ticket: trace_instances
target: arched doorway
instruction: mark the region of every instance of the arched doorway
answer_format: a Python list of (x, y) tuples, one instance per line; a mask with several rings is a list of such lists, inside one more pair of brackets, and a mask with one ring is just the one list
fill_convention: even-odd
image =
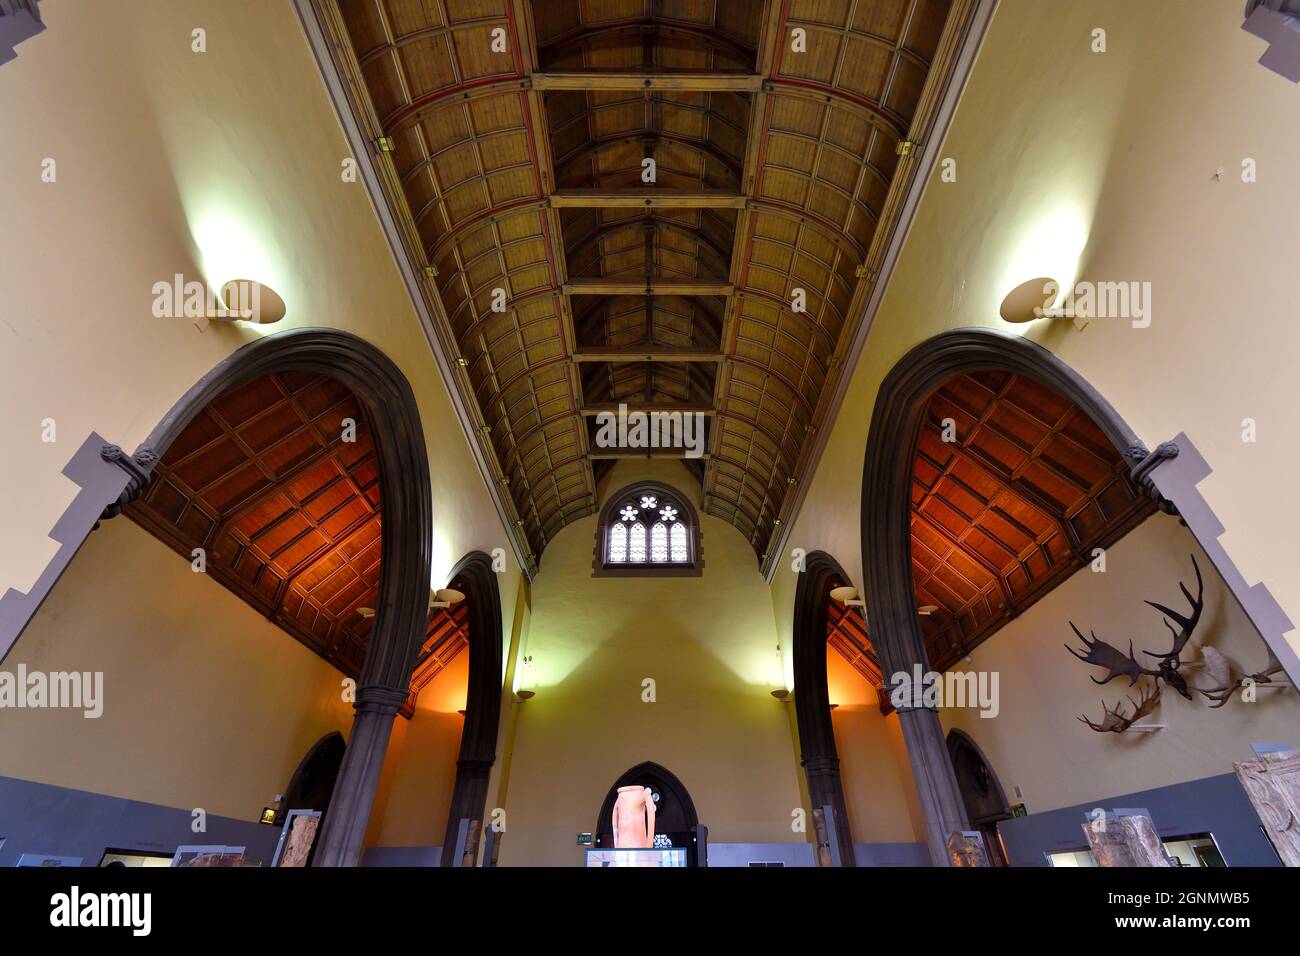
[(277, 815), (277, 824), (282, 824), (287, 811), (295, 809), (326, 811), (338, 777), (346, 747), (344, 737), (336, 731), (326, 735), (310, 748), (294, 772), (280, 802), (280, 809)]
[[(314, 853), (316, 865), (357, 865), (394, 715), (406, 700), (412, 668), (428, 611), (432, 518), (428, 458), (414, 394), (402, 373), (386, 355), (357, 336), (331, 329), (294, 329), (254, 341), (232, 354), (189, 389), (130, 459), (139, 474), (104, 514), (111, 517), (147, 493), (154, 497), (167, 491), (149, 483), (168, 458), (202, 452), (205, 429), (218, 433), (247, 460), (252, 485), (232, 492), (231, 504), (255, 506), (245, 517), (257, 524), (256, 505), (273, 506), (256, 480), (258, 470), (273, 490), (330, 457), (339, 459), (340, 490), (350, 489), (351, 499), (339, 506), (371, 511), (373, 560), (355, 569), (351, 589), (328, 594), (341, 608), (328, 629), (317, 635), (303, 617), (281, 611), (276, 623), (345, 669), (355, 668), (357, 679), (354, 722)], [(315, 427), (312, 410), (299, 400), (298, 389), (313, 388), (320, 382), (337, 384), (355, 404), (354, 427), (364, 429), (369, 449), (367, 461), (352, 460), (346, 439), (314, 437), (327, 447), (302, 450), (303, 459), (275, 458), (281, 446), (271, 441), (262, 449), (256, 436), (242, 436), (223, 416), (208, 411), (224, 399), (235, 410), (248, 399), (239, 389), (279, 390), (275, 410), (262, 409), (249, 420), (260, 426), (281, 412), (305, 417), (307, 429)], [(325, 524), (343, 513), (326, 508), (325, 496), (295, 501), (291, 510), (303, 518), (320, 506), (307, 522), (333, 544)], [(286, 585), (283, 574), (256, 569), (243, 597), (251, 603), (268, 600), (265, 589), (279, 595)], [(235, 550), (226, 554), (227, 587), (240, 580), (237, 534)], [(356, 614), (364, 602), (375, 612), (369, 628), (362, 629)], [(210, 515), (212, 534), (231, 531), (232, 522)], [(360, 533), (366, 515), (341, 530), (340, 534)], [(306, 562), (327, 547), (324, 543), (302, 557)], [(172, 545), (189, 543), (182, 534)], [(264, 527), (285, 528), (271, 520)], [(372, 478), (354, 469), (370, 469)]]
[(441, 866), (459, 866), (454, 853), (460, 819), (477, 821), (473, 843), (466, 848), (467, 853), (475, 851), (484, 827), (489, 778), (495, 758), (501, 705), (503, 640), (499, 589), (491, 558), (483, 552), (473, 552), (460, 561), (452, 571), (450, 587), (462, 591), (466, 596), (469, 666), (465, 713), (454, 786), (443, 843)]
[[(963, 376), (997, 373), (1009, 380), (1020, 377), (1045, 389), (1081, 413), (1102, 438), (1100, 442), (1132, 472), (1132, 483), (1147, 495), (1154, 492), (1144, 475), (1158, 460), (1097, 391), (1050, 352), (1018, 336), (985, 329), (967, 329), (945, 333), (919, 345), (900, 361), (881, 384), (872, 418), (864, 464), (861, 503), (861, 535), (865, 593), (874, 641), (886, 673), (909, 673), (918, 665), (923, 671), (950, 662), (929, 659), (928, 650), (960, 659), (967, 647), (940, 643), (935, 639), (953, 615), (930, 616), (929, 601), (918, 602), (917, 565), (913, 551), (918, 449), (930, 420), (932, 398), (948, 382)], [(945, 845), (951, 832), (970, 829), (968, 816), (949, 756), (938, 714), (932, 706), (899, 707), (899, 715), (926, 823), (931, 860), (936, 865), (949, 865)], [(946, 538), (942, 527), (933, 529), (937, 537)]]
[(947, 739), (948, 752), (967, 815), (973, 827), (984, 835), (985, 849), (994, 866), (1007, 866), (1008, 862), (997, 829), (998, 822), (1013, 817), (1000, 783), (979, 748), (967, 734), (955, 728), (949, 731)]
[[(280, 800), (275, 822), (277, 826), (283, 826), (290, 810), (314, 810), (322, 814), (318, 827), (323, 826), (345, 753), (346, 743), (341, 733), (333, 732), (326, 735), (310, 748), (297, 767)], [(320, 841), (314, 841), (304, 863), (310, 867)]]
[(827, 676), (828, 628), (831, 609), (829, 591), (848, 582), (848, 577), (836, 561), (824, 552), (817, 551), (808, 554), (796, 588), (793, 626), (795, 695), (795, 706), (802, 762), (805, 772), (812, 812), (829, 805), (834, 813), (838, 848), (842, 866), (855, 866), (855, 857), (832, 720)]
[(649, 788), (655, 801), (656, 813), (655, 825), (656, 837), (665, 836), (674, 847), (687, 847), (687, 866), (699, 866), (697, 829), (699, 821), (694, 805), (689, 793), (679, 779), (668, 770), (653, 762), (644, 762), (623, 773), (609, 790), (599, 812), (595, 837), (595, 846), (605, 848), (613, 848), (613, 808), (619, 787), (638, 786)]

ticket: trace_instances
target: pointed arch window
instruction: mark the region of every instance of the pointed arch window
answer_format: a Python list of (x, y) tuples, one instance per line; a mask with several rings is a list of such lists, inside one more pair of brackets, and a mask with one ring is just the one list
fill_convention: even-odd
[(627, 488), (610, 498), (602, 511), (594, 570), (596, 574), (645, 575), (693, 575), (699, 573), (698, 520), (692, 506), (675, 490), (659, 484), (643, 484)]

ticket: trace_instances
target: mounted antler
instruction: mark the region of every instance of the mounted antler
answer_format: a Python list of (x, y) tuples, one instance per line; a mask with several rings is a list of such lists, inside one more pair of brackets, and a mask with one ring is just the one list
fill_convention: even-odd
[(1079, 720), (1087, 724), (1093, 731), (1119, 733), (1125, 731), (1139, 719), (1152, 713), (1160, 701), (1160, 691), (1157, 684), (1148, 695), (1145, 687), (1139, 699), (1135, 704), (1129, 697), (1125, 698), (1134, 709), (1132, 716), (1125, 717), (1122, 711), (1122, 703), (1111, 709), (1102, 700), (1104, 713), (1101, 723), (1094, 723), (1085, 716), (1079, 716)]
[(1095, 632), (1091, 632), (1091, 639), (1085, 637), (1074, 623), (1070, 622), (1071, 627), (1084, 645), (1085, 652), (1081, 653), (1064, 644), (1066, 650), (1079, 659), (1107, 670), (1107, 675), (1101, 679), (1091, 677), (1094, 683), (1102, 685), (1117, 677), (1126, 676), (1130, 678), (1130, 687), (1134, 686), (1141, 676), (1160, 677), (1160, 671), (1145, 668), (1135, 659), (1131, 640), (1129, 653), (1126, 655), (1117, 648), (1096, 638)]
[[(1173, 635), (1174, 643), (1171, 651), (1165, 654), (1143, 651), (1149, 656), (1162, 659), (1158, 667), (1164, 679), (1189, 701), (1192, 697), (1186, 682), (1178, 671), (1181, 653), (1199, 622), (1204, 606), (1204, 586), (1203, 579), (1194, 555), (1191, 557), (1199, 590), (1194, 598), (1188, 588), (1180, 581), (1179, 588), (1191, 607), (1190, 616), (1184, 616), (1159, 603), (1151, 601), (1144, 602), (1165, 615), (1165, 624)], [(1168, 619), (1178, 622), (1180, 629), (1176, 631)]]
[[(1169, 653), (1143, 652), (1160, 660), (1155, 670), (1145, 667), (1134, 656), (1132, 640), (1127, 655), (1112, 645), (1096, 638), (1095, 632), (1091, 632), (1091, 639), (1084, 636), (1077, 626), (1070, 622), (1071, 627), (1084, 645), (1085, 651), (1081, 653), (1066, 645), (1066, 649), (1079, 659), (1107, 670), (1107, 675), (1103, 679), (1092, 678), (1096, 684), (1104, 684), (1119, 676), (1129, 676), (1131, 688), (1141, 676), (1150, 676), (1165, 681), (1186, 699), (1191, 700), (1192, 695), (1179, 671), (1181, 653), (1198, 623), (1204, 606), (1203, 595), (1204, 586), (1201, 573), (1193, 554), (1192, 559), (1199, 591), (1195, 597), (1181, 581), (1179, 587), (1191, 606), (1190, 616), (1184, 616), (1163, 605), (1150, 601), (1145, 602), (1166, 616), (1165, 624), (1174, 636), (1174, 647)], [(1176, 631), (1168, 619), (1179, 622), (1180, 629)]]
[(1241, 684), (1233, 675), (1233, 669), (1230, 661), (1213, 647), (1203, 647), (1201, 652), (1206, 674), (1210, 677), (1213, 686), (1206, 688), (1196, 688), (1198, 692), (1213, 702), (1210, 706), (1213, 710), (1223, 706)]
[(1253, 680), (1256, 683), (1272, 683), (1273, 676), (1284, 672), (1283, 666), (1278, 660), (1275, 651), (1270, 646), (1268, 649), (1268, 660), (1265, 670), (1249, 675), (1249, 679)]
[(1239, 688), (1247, 686), (1248, 682), (1258, 684), (1271, 684), (1273, 676), (1283, 671), (1282, 665), (1278, 662), (1275, 653), (1269, 647), (1269, 658), (1265, 670), (1242, 677), (1236, 677), (1236, 669), (1228, 658), (1213, 647), (1203, 647), (1201, 652), (1205, 667), (1205, 671), (1212, 681), (1212, 687), (1195, 689), (1214, 703), (1210, 705), (1213, 710), (1223, 706)]

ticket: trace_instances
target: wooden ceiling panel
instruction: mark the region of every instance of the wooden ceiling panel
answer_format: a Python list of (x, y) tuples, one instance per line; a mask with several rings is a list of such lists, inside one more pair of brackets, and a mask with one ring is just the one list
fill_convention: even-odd
[[(357, 609), (376, 605), (379, 581), (382, 537), (379, 476), (368, 424), (354, 396), (337, 380), (307, 372), (289, 371), (254, 379), (222, 394), (190, 423), (166, 451), (144, 496), (126, 509), (131, 518), (190, 561), (196, 549), (204, 549), (207, 572), (255, 609), (350, 677), (360, 677), (371, 623)], [(430, 636), (413, 677), (411, 707), (418, 691), (465, 646), (467, 611), (463, 607), (450, 617), (456, 625), (448, 632), (446, 616), (431, 619)]]
[[(207, 571), (304, 643), (346, 670), (347, 661), (332, 654), (335, 633), (355, 625), (333, 601), (343, 581), (332, 576), (349, 569), (353, 580), (378, 579), (379, 490), (368, 426), (352, 394), (338, 382), (319, 376), (296, 372), (260, 377), (225, 393), (194, 419), (166, 452), (144, 497), (127, 510), (133, 519), (191, 560), (195, 548), (206, 549)], [(346, 420), (355, 424), (355, 441), (345, 428)]]
[(935, 604), (940, 610), (922, 619), (931, 665), (944, 670), (1091, 559), (1093, 548), (1108, 546), (1153, 512), (1154, 505), (1132, 485), (1126, 464), (1093, 423), (1062, 396), (1036, 382), (1008, 373), (980, 372), (953, 378), (931, 397), (920, 435), (914, 464), (911, 507), (913, 565), (918, 605)]
[[(831, 413), (834, 389), (898, 212), (897, 195), (910, 184), (895, 152), (910, 126), (949, 12), (950, 0), (654, 0), (312, 0), (323, 12), (355, 112), (377, 141), (384, 196), (401, 224), (409, 258), (431, 278), (424, 289), (441, 338), (456, 345), (457, 388), (476, 412), (481, 448), (534, 557), (564, 524), (594, 510), (596, 473), (585, 406), (625, 400), (709, 408), (708, 456), (700, 471), (705, 511), (733, 522), (763, 556), (795, 486), (813, 467), (807, 446)], [(1025, 478), (1062, 497), (1061, 447)], [(660, 353), (654, 362), (604, 361), (574, 353), (644, 347)], [(694, 281), (719, 294), (684, 296), (662, 287), (644, 296), (641, 283)], [(226, 474), (232, 494), (254, 495), (270, 476)], [(992, 431), (973, 451), (1012, 457)], [(808, 31), (808, 52), (795, 54), (788, 39), (796, 26)], [(689, 348), (702, 354), (687, 362), (660, 350)], [(492, 50), (492, 30), (505, 30), (505, 50)], [(645, 159), (654, 159), (654, 182), (641, 179)], [(284, 443), (285, 468), (300, 450)]]
[(866, 680), (877, 692), (882, 713), (888, 713), (892, 708), (888, 701), (882, 667), (869, 635), (865, 620), (858, 611), (830, 598), (829, 591), (846, 583), (836, 578), (831, 578), (828, 582), (823, 600), (827, 609), (826, 634), (828, 647), (837, 653)]

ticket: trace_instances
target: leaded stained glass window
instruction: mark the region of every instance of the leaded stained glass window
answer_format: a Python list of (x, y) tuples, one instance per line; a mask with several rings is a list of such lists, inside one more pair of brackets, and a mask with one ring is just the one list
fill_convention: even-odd
[(693, 531), (687, 521), (692, 513), (677, 500), (664, 493), (635, 490), (625, 493), (604, 512), (610, 516), (604, 535), (604, 562), (608, 565), (630, 566), (639, 565), (671, 567), (677, 565), (689, 566), (694, 560), (691, 544)]

